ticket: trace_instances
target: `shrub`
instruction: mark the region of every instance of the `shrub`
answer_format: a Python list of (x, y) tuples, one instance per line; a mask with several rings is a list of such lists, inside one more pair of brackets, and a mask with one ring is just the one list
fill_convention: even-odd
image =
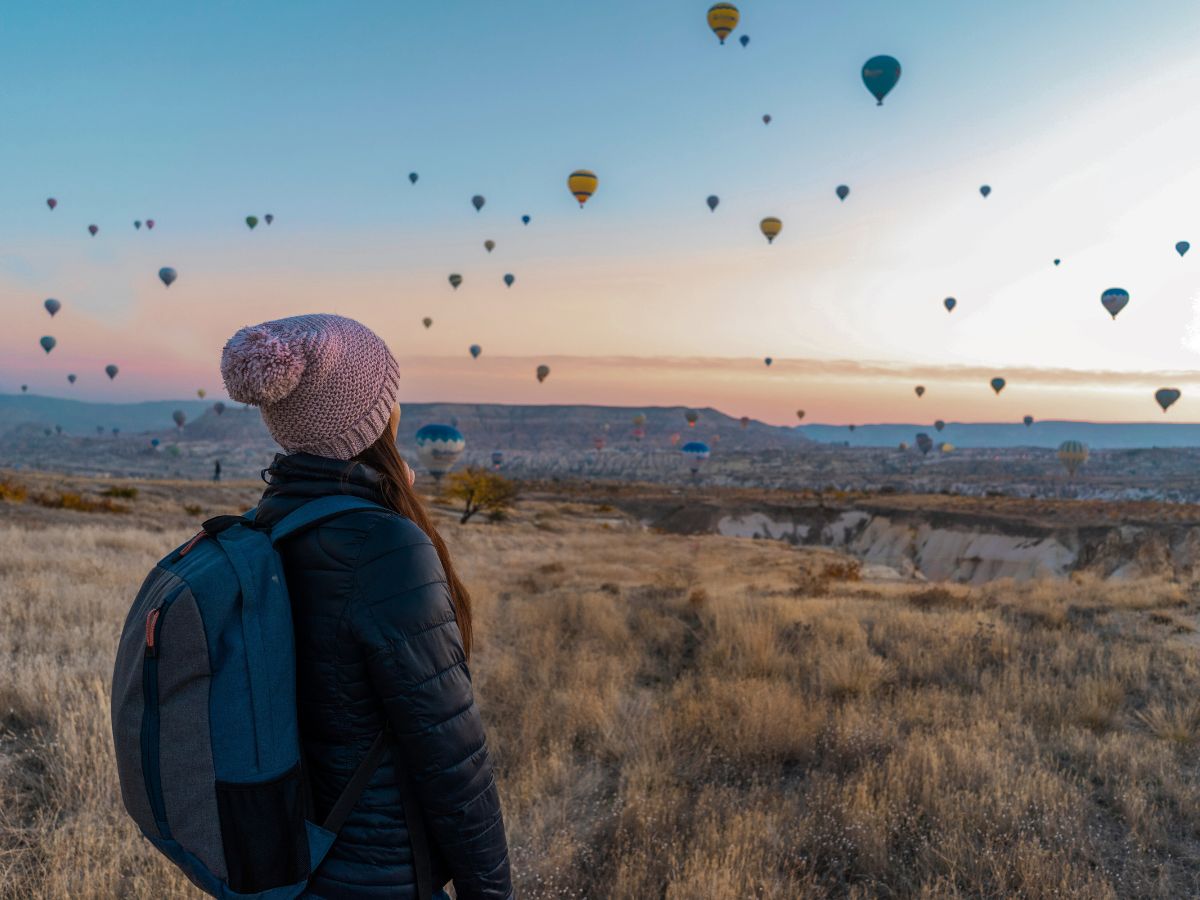
[(26, 501), (28, 495), (28, 491), (24, 486), (6, 479), (0, 481), (0, 501), (16, 503), (22, 503)]
[(122, 486), (110, 486), (101, 492), (101, 496), (114, 498), (129, 499), (136, 499), (139, 493), (138, 488), (130, 486), (120, 487)]
[(460, 501), (464, 503), (460, 523), (464, 524), (478, 512), (485, 511), (493, 521), (497, 521), (508, 512), (518, 493), (515, 483), (496, 473), (479, 467), (470, 468), (450, 474), (443, 483), (442, 498), (447, 501)]
[(191, 516), (195, 517), (201, 515), (203, 512), (203, 508), (198, 504), (184, 504), (184, 511)]
[(62, 492), (57, 494), (43, 494), (35, 495), (34, 500), (37, 504), (47, 508), (62, 509), (88, 513), (96, 512), (117, 513), (128, 513), (128, 507), (107, 497), (100, 499), (93, 499), (75, 492)]

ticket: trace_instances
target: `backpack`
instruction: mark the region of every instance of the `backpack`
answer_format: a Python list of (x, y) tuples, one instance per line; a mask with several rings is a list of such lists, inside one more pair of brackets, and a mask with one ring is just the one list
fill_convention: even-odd
[[(160, 561), (146, 578), (126, 619), (116, 657), (111, 709), (116, 759), (124, 806), (144, 835), (202, 890), (221, 899), (289, 900), (299, 896), (335, 841), (338, 832), (387, 751), (386, 730), (378, 736), (323, 823), (313, 822), (297, 722), (295, 648), (291, 610), (282, 563), (274, 546), (301, 531), (352, 511), (383, 508), (379, 504), (349, 496), (326, 496), (305, 503), (268, 530), (254, 526), (252, 511), (242, 516), (218, 516), (203, 523), (201, 532)], [(429, 859), (420, 812), (405, 777), (400, 786), (413, 849), (420, 899), (431, 895)]]

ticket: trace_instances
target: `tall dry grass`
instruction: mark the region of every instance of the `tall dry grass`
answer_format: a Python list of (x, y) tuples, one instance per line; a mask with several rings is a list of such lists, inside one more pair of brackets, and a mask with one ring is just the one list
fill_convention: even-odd
[[(1185, 897), (1200, 894), (1200, 716), (1195, 698), (1200, 667), (1195, 598), (1187, 587), (1164, 582), (995, 584), (983, 589), (860, 582), (844, 557), (764, 542), (652, 535), (570, 505), (524, 504), (510, 523), (444, 527), (476, 597), (479, 648), (472, 667), (498, 768), (519, 896), (623, 898), (1012, 897)], [(155, 898), (195, 894), (135, 833), (121, 810), (109, 744), (107, 693), (115, 636), (143, 571), (181, 535), (91, 524), (78, 515), (34, 529), (0, 527), (0, 897)]]

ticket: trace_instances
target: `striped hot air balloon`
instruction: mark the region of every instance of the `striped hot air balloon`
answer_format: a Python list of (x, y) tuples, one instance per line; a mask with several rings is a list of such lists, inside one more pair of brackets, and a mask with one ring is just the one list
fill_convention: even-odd
[(598, 185), (598, 179), (595, 173), (589, 170), (579, 169), (574, 171), (568, 176), (567, 183), (569, 189), (582, 208), (595, 191)]
[(776, 217), (766, 217), (761, 220), (760, 225), (760, 229), (770, 245), (782, 229), (782, 221)]
[(1076, 471), (1089, 459), (1089, 451), (1087, 445), (1075, 440), (1067, 440), (1062, 443), (1058, 449), (1058, 459), (1066, 469), (1070, 477), (1074, 477)]
[(710, 28), (718, 38), (721, 44), (725, 43), (726, 38), (732, 33), (737, 26), (740, 18), (739, 10), (734, 4), (726, 2), (717, 2), (710, 7), (707, 14), (707, 22)]

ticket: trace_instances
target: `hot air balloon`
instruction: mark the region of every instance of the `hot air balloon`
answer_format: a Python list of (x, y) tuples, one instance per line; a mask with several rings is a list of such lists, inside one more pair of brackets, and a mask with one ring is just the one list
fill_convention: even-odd
[(51, 197), (46, 199), (46, 204), (50, 210), (54, 210), (59, 202), (55, 198)]
[(484, 245), (486, 252), (490, 253), (494, 250), (495, 246), (495, 241), (490, 239), (484, 241)]
[(74, 384), (76, 382), (77, 378), (76, 374), (72, 373), (67, 375), (67, 379), (70, 384)]
[(765, 357), (767, 358), (764, 358), (764, 363), (767, 367), (771, 366), (773, 362), (773, 358), (769, 357)]
[(717, 2), (710, 7), (707, 14), (707, 24), (723, 45), (729, 34), (736, 28), (740, 17), (738, 8), (734, 4), (726, 2)]
[(1164, 413), (1176, 402), (1181, 398), (1181, 392), (1179, 389), (1169, 388), (1161, 388), (1155, 392), (1155, 399), (1162, 409)]
[(63, 430), (61, 425), (57, 424), (55, 426), (55, 433), (57, 434), (61, 434)]
[(53, 298), (49, 298), (44, 301), (44, 307), (52, 318), (61, 308), (61, 302)]
[(681, 446), (681, 452), (688, 467), (693, 477), (697, 477), (702, 466), (710, 457), (710, 450), (707, 444), (700, 441), (690, 441)]
[(645, 430), (640, 427), (635, 427), (632, 432), (632, 435), (635, 441), (640, 443), (643, 439), (645, 435)]
[(474, 195), (470, 201), (477, 212), (482, 209), (486, 202), (485, 198), (481, 195)]
[(873, 57), (866, 62), (862, 69), (862, 79), (864, 84), (877, 101), (877, 105), (882, 105), (884, 97), (892, 90), (900, 78), (901, 70), (899, 62), (891, 56), (882, 55)]
[(111, 381), (117, 376), (119, 369), (117, 365), (113, 364), (107, 364), (104, 371)]
[(264, 220), (268, 226), (272, 225), (274, 218), (273, 214), (264, 214)]
[(511, 288), (511, 287), (515, 281), (515, 276), (510, 273), (504, 275), (503, 280), (507, 287)]
[(948, 297), (942, 302), (947, 312), (951, 312), (956, 308), (957, 302), (954, 297)]
[(852, 424), (851, 423), (848, 427), (849, 430), (852, 434), (856, 429), (856, 425)]
[(157, 448), (160, 443), (160, 439), (156, 438), (152, 438), (150, 442), (152, 448)]
[(206, 395), (206, 389), (201, 388), (197, 390), (197, 395), (199, 399), (204, 399)]
[(567, 183), (569, 189), (582, 208), (595, 191), (598, 185), (598, 177), (590, 170), (580, 169), (574, 171), (568, 176)]
[(1109, 288), (1101, 295), (1101, 302), (1104, 307), (1111, 315), (1114, 320), (1118, 314), (1122, 311), (1129, 302), (1130, 296), (1128, 292), (1121, 288)]
[(99, 228), (96, 224), (90, 224), (87, 229), (91, 236), (95, 236), (98, 232)]
[(1031, 427), (1034, 422), (1034, 417), (1030, 415), (1025, 415), (1023, 418), (1023, 422), (1026, 427)]
[(502, 467), (504, 460), (504, 456), (503, 452), (499, 450), (496, 450), (491, 453), (491, 461), (494, 469), (498, 470)]
[(746, 429), (751, 422), (750, 417), (746, 416), (742, 416), (739, 420), (740, 425), (742, 429)]
[(437, 481), (453, 467), (465, 449), (465, 441), (461, 433), (453, 426), (441, 424), (428, 424), (419, 429), (415, 436), (420, 461)]
[(186, 414), (181, 410), (176, 410), (172, 412), (172, 418), (177, 428), (182, 429), (186, 421)]
[(774, 238), (779, 234), (782, 229), (782, 224), (781, 220), (775, 217), (768, 217), (761, 220), (760, 225), (760, 229), (762, 233), (767, 239), (769, 244), (773, 242)]
[(926, 388), (922, 385), (917, 385), (914, 389), (916, 396), (921, 399), (925, 393)]
[(416, 184), (418, 180), (419, 176), (417, 172), (409, 172), (408, 178), (411, 184)]
[(140, 230), (142, 226), (142, 224), (141, 220), (135, 220), (133, 224), (134, 224), (136, 230)]
[(474, 358), (478, 358), (482, 351), (481, 345), (476, 344), (472, 344), (469, 348), (470, 355)]
[(935, 429), (939, 433), (944, 430), (946, 423), (941, 419), (935, 421), (934, 425)]
[(763, 114), (762, 119), (764, 125), (769, 125), (772, 120), (772, 116), (769, 114)]
[(147, 229), (152, 230), (155, 226), (155, 219), (149, 219), (145, 222)]
[(1061, 264), (1061, 259), (1057, 258), (1053, 260), (1053, 264), (1057, 267)]
[(1006, 379), (999, 377), (991, 379), (990, 384), (994, 392), (999, 395), (1006, 385)]
[(22, 393), (23, 393), (27, 392), (28, 388), (29, 387), (25, 384), (20, 385)]
[(746, 47), (750, 41), (750, 37), (748, 35), (744, 35), (739, 38), (740, 46)]
[(527, 226), (531, 222), (531, 218), (527, 213), (526, 215), (522, 215), (521, 219), (523, 224)]
[(1190, 243), (1186, 241), (1180, 241), (1176, 243), (1175, 248), (1178, 254), (1182, 257), (1187, 253), (1190, 248)]
[(175, 269), (171, 267), (164, 267), (159, 270), (158, 275), (163, 284), (168, 287), (172, 285), (177, 278), (177, 273)]
[(843, 184), (837, 186), (835, 190), (836, 196), (843, 202), (848, 196), (850, 192), (849, 186)]
[(990, 186), (985, 184), (980, 187), (979, 190), (980, 194), (985, 198), (989, 196), (992, 190)]
[(48, 354), (53, 350), (57, 343), (55, 338), (51, 336), (44, 336), (40, 338), (39, 342), (44, 351)]
[(547, 365), (543, 364), (537, 367), (536, 372), (536, 376), (539, 383), (543, 383), (550, 373), (550, 369)]
[(699, 418), (699, 414), (695, 411), (690, 410), (685, 413), (685, 419), (687, 422), (689, 428), (694, 428)]
[(709, 195), (706, 200), (709, 209), (714, 212), (720, 202), (718, 195)]
[(955, 445), (945, 442), (940, 444), (938, 448), (942, 454), (949, 454), (955, 450)]
[(1075, 440), (1066, 440), (1058, 447), (1058, 458), (1066, 469), (1070, 477), (1074, 477), (1076, 471), (1089, 459), (1089, 451), (1087, 445)]
[(426, 329), (430, 328), (434, 321), (430, 317), (426, 317), (421, 320), (423, 324)]
[(906, 452), (909, 448), (908, 443), (903, 441), (898, 443), (898, 450), (902, 452)]
[(647, 418), (644, 414), (638, 412), (633, 418), (633, 424), (637, 427), (641, 427), (646, 424)]
[(917, 447), (923, 455), (927, 455), (933, 448), (933, 442), (931, 437), (926, 433), (918, 433), (915, 438)]
[(806, 414), (804, 409), (800, 409), (796, 410), (797, 420), (803, 420)]
[(670, 441), (673, 446), (677, 446), (681, 439), (681, 435), (678, 433), (673, 433), (670, 437)]
[(256, 227), (258, 223), (258, 217), (251, 215), (245, 217), (245, 223), (251, 231)]
[(448, 276), (448, 280), (453, 289), (457, 289), (463, 281), (461, 274), (453, 273)]
[(218, 401), (213, 404), (213, 410), (218, 416), (222, 415), (226, 408), (226, 405), (222, 401)]

